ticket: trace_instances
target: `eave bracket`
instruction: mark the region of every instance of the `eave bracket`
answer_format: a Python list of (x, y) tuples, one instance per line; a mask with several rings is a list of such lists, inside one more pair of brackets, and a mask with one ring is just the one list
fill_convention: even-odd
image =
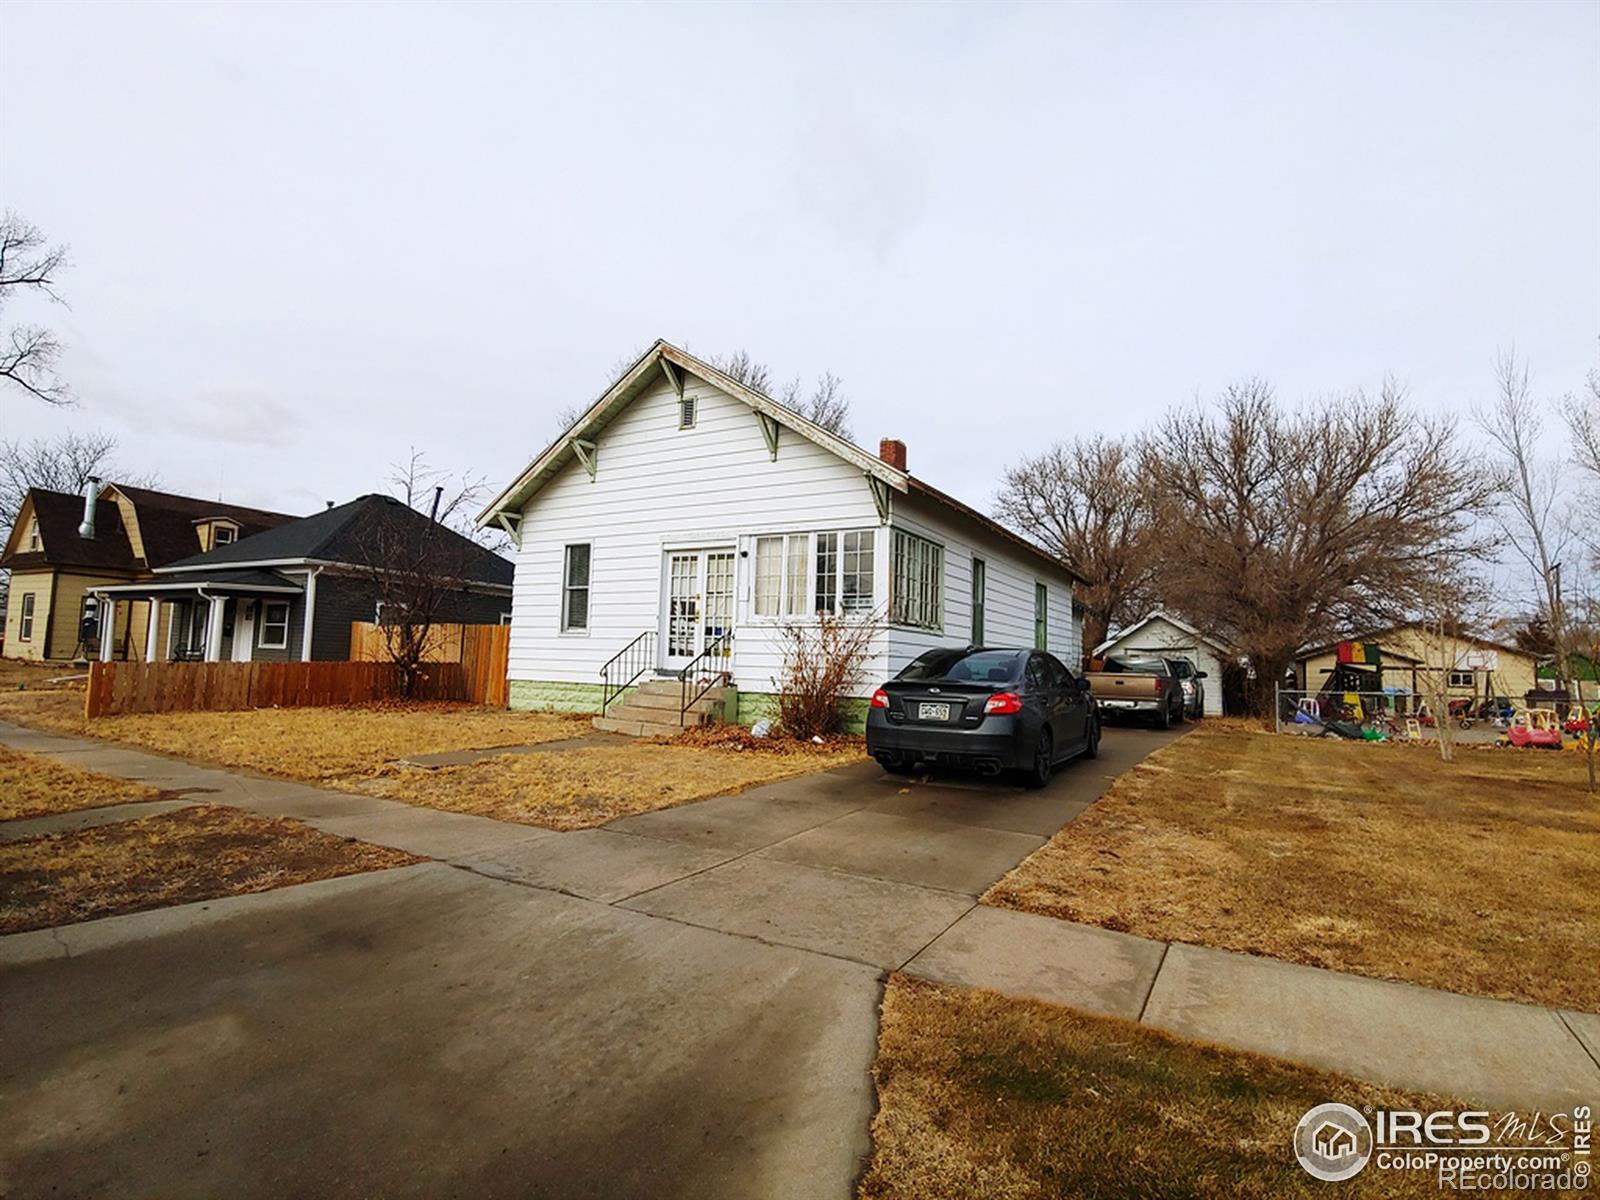
[(878, 513), (880, 524), (887, 524), (889, 517), (889, 485), (883, 480), (869, 473), (866, 477)]
[(593, 441), (581, 439), (575, 439), (571, 444), (577, 457), (592, 481), (596, 478), (597, 444)]
[(522, 519), (520, 514), (501, 512), (496, 514), (496, 520), (499, 525), (507, 534), (517, 548), (521, 550), (521, 534), (520, 530)]
[(775, 462), (778, 456), (779, 432), (780, 426), (777, 420), (768, 414), (757, 411), (756, 415), (760, 424), (762, 435), (768, 449), (771, 460)]

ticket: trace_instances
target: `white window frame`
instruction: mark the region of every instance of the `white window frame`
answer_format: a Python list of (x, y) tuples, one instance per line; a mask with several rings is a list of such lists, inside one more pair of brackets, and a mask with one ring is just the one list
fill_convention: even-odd
[(969, 627), (971, 644), (982, 646), (984, 642), (987, 611), (987, 560), (974, 554), (970, 561), (970, 573), (971, 609)]
[[(814, 600), (814, 541), (811, 532), (756, 534), (752, 539), (751, 613), (754, 620), (772, 622), (790, 620), (814, 614), (806, 612)], [(762, 543), (778, 542), (780, 549), (777, 582), (776, 611), (762, 612)]]
[(1450, 670), (1448, 674), (1448, 681), (1447, 686), (1453, 688), (1457, 687), (1476, 688), (1476, 681), (1475, 672), (1468, 670)]
[(212, 547), (233, 544), (238, 538), (238, 528), (230, 524), (218, 523), (212, 529)]
[[(889, 561), (890, 591), (889, 618), (892, 625), (943, 633), (945, 604), (946, 547), (941, 543), (896, 526), (892, 530)], [(907, 591), (916, 591), (922, 594), (907, 596)]]
[[(587, 636), (592, 626), (592, 604), (594, 553), (593, 543), (588, 540), (563, 544), (561, 557), (558, 620), (559, 633), (568, 636)], [(573, 550), (580, 547), (587, 550), (585, 581), (580, 586), (570, 583), (571, 555)], [(570, 594), (581, 589), (585, 596), (583, 625), (570, 624)]]
[(28, 552), (35, 552), (42, 549), (42, 538), (37, 518), (30, 518), (26, 539), (27, 543), (26, 548)]
[(1047, 583), (1036, 579), (1034, 589), (1034, 635), (1035, 649), (1048, 652), (1049, 646), (1049, 588)]
[(33, 638), (37, 593), (29, 591), (20, 597), (20, 609), (18, 641), (23, 642), (31, 642)]
[[(814, 614), (826, 612), (832, 615), (846, 615), (873, 611), (876, 600), (876, 532), (870, 528), (817, 531), (812, 537), (811, 562), (812, 566), (811, 607)], [(846, 604), (845, 582), (847, 575), (855, 575), (859, 589), (861, 578), (865, 576), (866, 590), (864, 595), (858, 591), (853, 603)], [(832, 539), (827, 551), (830, 561), (829, 595), (825, 604), (822, 593), (824, 584), (822, 559), (825, 539)], [(856, 569), (852, 572), (845, 568), (850, 555), (855, 555)], [(856, 539), (855, 550), (847, 548), (847, 539)], [(864, 572), (861, 566), (863, 553), (867, 564)]]
[[(289, 601), (264, 600), (261, 605), (261, 619), (258, 625), (258, 636), (257, 649), (287, 649), (291, 614)], [(269, 641), (269, 630), (275, 626), (281, 627), (281, 640)], [(284, 617), (281, 622), (273, 621), (270, 616), (274, 608), (282, 608)]]

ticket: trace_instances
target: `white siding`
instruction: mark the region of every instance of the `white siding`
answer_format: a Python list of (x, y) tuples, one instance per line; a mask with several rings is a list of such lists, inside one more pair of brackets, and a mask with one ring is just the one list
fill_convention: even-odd
[(1071, 576), (1015, 549), (1011, 542), (964, 520), (959, 528), (942, 507), (896, 493), (891, 500), (891, 524), (943, 545), (945, 558), (943, 627), (940, 632), (892, 625), (888, 634), (891, 674), (924, 651), (939, 646), (968, 644), (972, 631), (971, 581), (973, 556), (984, 559), (986, 567), (984, 642), (992, 646), (1033, 646), (1035, 583), (1044, 583), (1048, 588), (1047, 633), (1049, 650), (1075, 671), (1081, 660), (1081, 621), (1073, 619)]
[(1121, 654), (1154, 657), (1185, 657), (1208, 676), (1202, 682), (1204, 686), (1204, 713), (1208, 716), (1222, 716), (1222, 659), (1214, 648), (1183, 629), (1158, 616), (1112, 641), (1104, 652), (1105, 656)]
[[(736, 558), (734, 675), (741, 691), (770, 692), (779, 669), (778, 620), (756, 620), (751, 611), (755, 535), (774, 532), (877, 529), (878, 602), (883, 604), (888, 549), (867, 482), (859, 470), (789, 430), (780, 432), (778, 460), (772, 461), (754, 411), (708, 384), (689, 376), (685, 389), (699, 398), (695, 427), (680, 431), (677, 395), (663, 380), (633, 401), (598, 437), (596, 478), (573, 462), (536, 494), (524, 511), (521, 551), (517, 552), (509, 668), (510, 679), (598, 684), (600, 666), (642, 632), (658, 629), (663, 595), (662, 560), (665, 549), (730, 546), (749, 556)], [(563, 546), (578, 542), (592, 543), (588, 631), (561, 633), (560, 607)], [(882, 674), (884, 658), (881, 652), (871, 668), (874, 677)]]

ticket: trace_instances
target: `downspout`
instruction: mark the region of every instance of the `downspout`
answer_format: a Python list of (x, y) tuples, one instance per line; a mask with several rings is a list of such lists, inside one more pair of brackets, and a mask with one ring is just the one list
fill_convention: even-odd
[(222, 597), (215, 597), (208, 593), (202, 585), (196, 588), (197, 597), (206, 601), (208, 606), (205, 629), (205, 637), (202, 649), (202, 656), (205, 661), (222, 661), (221, 635), (220, 622), (218, 624), (217, 660), (210, 660), (209, 656), (214, 609), (212, 605), (220, 601)]
[(317, 578), (323, 570), (323, 566), (318, 566), (308, 570), (306, 579), (305, 598), (303, 607), (302, 654), (301, 661), (311, 662)]

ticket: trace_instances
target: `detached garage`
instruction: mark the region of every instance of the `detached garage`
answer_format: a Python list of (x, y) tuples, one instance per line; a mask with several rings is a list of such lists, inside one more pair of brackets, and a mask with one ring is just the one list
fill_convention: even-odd
[(1223, 670), (1236, 656), (1225, 646), (1177, 618), (1158, 610), (1097, 647), (1094, 652), (1096, 658), (1120, 655), (1143, 657), (1186, 658), (1201, 672), (1205, 672), (1203, 710), (1206, 717), (1223, 715)]

